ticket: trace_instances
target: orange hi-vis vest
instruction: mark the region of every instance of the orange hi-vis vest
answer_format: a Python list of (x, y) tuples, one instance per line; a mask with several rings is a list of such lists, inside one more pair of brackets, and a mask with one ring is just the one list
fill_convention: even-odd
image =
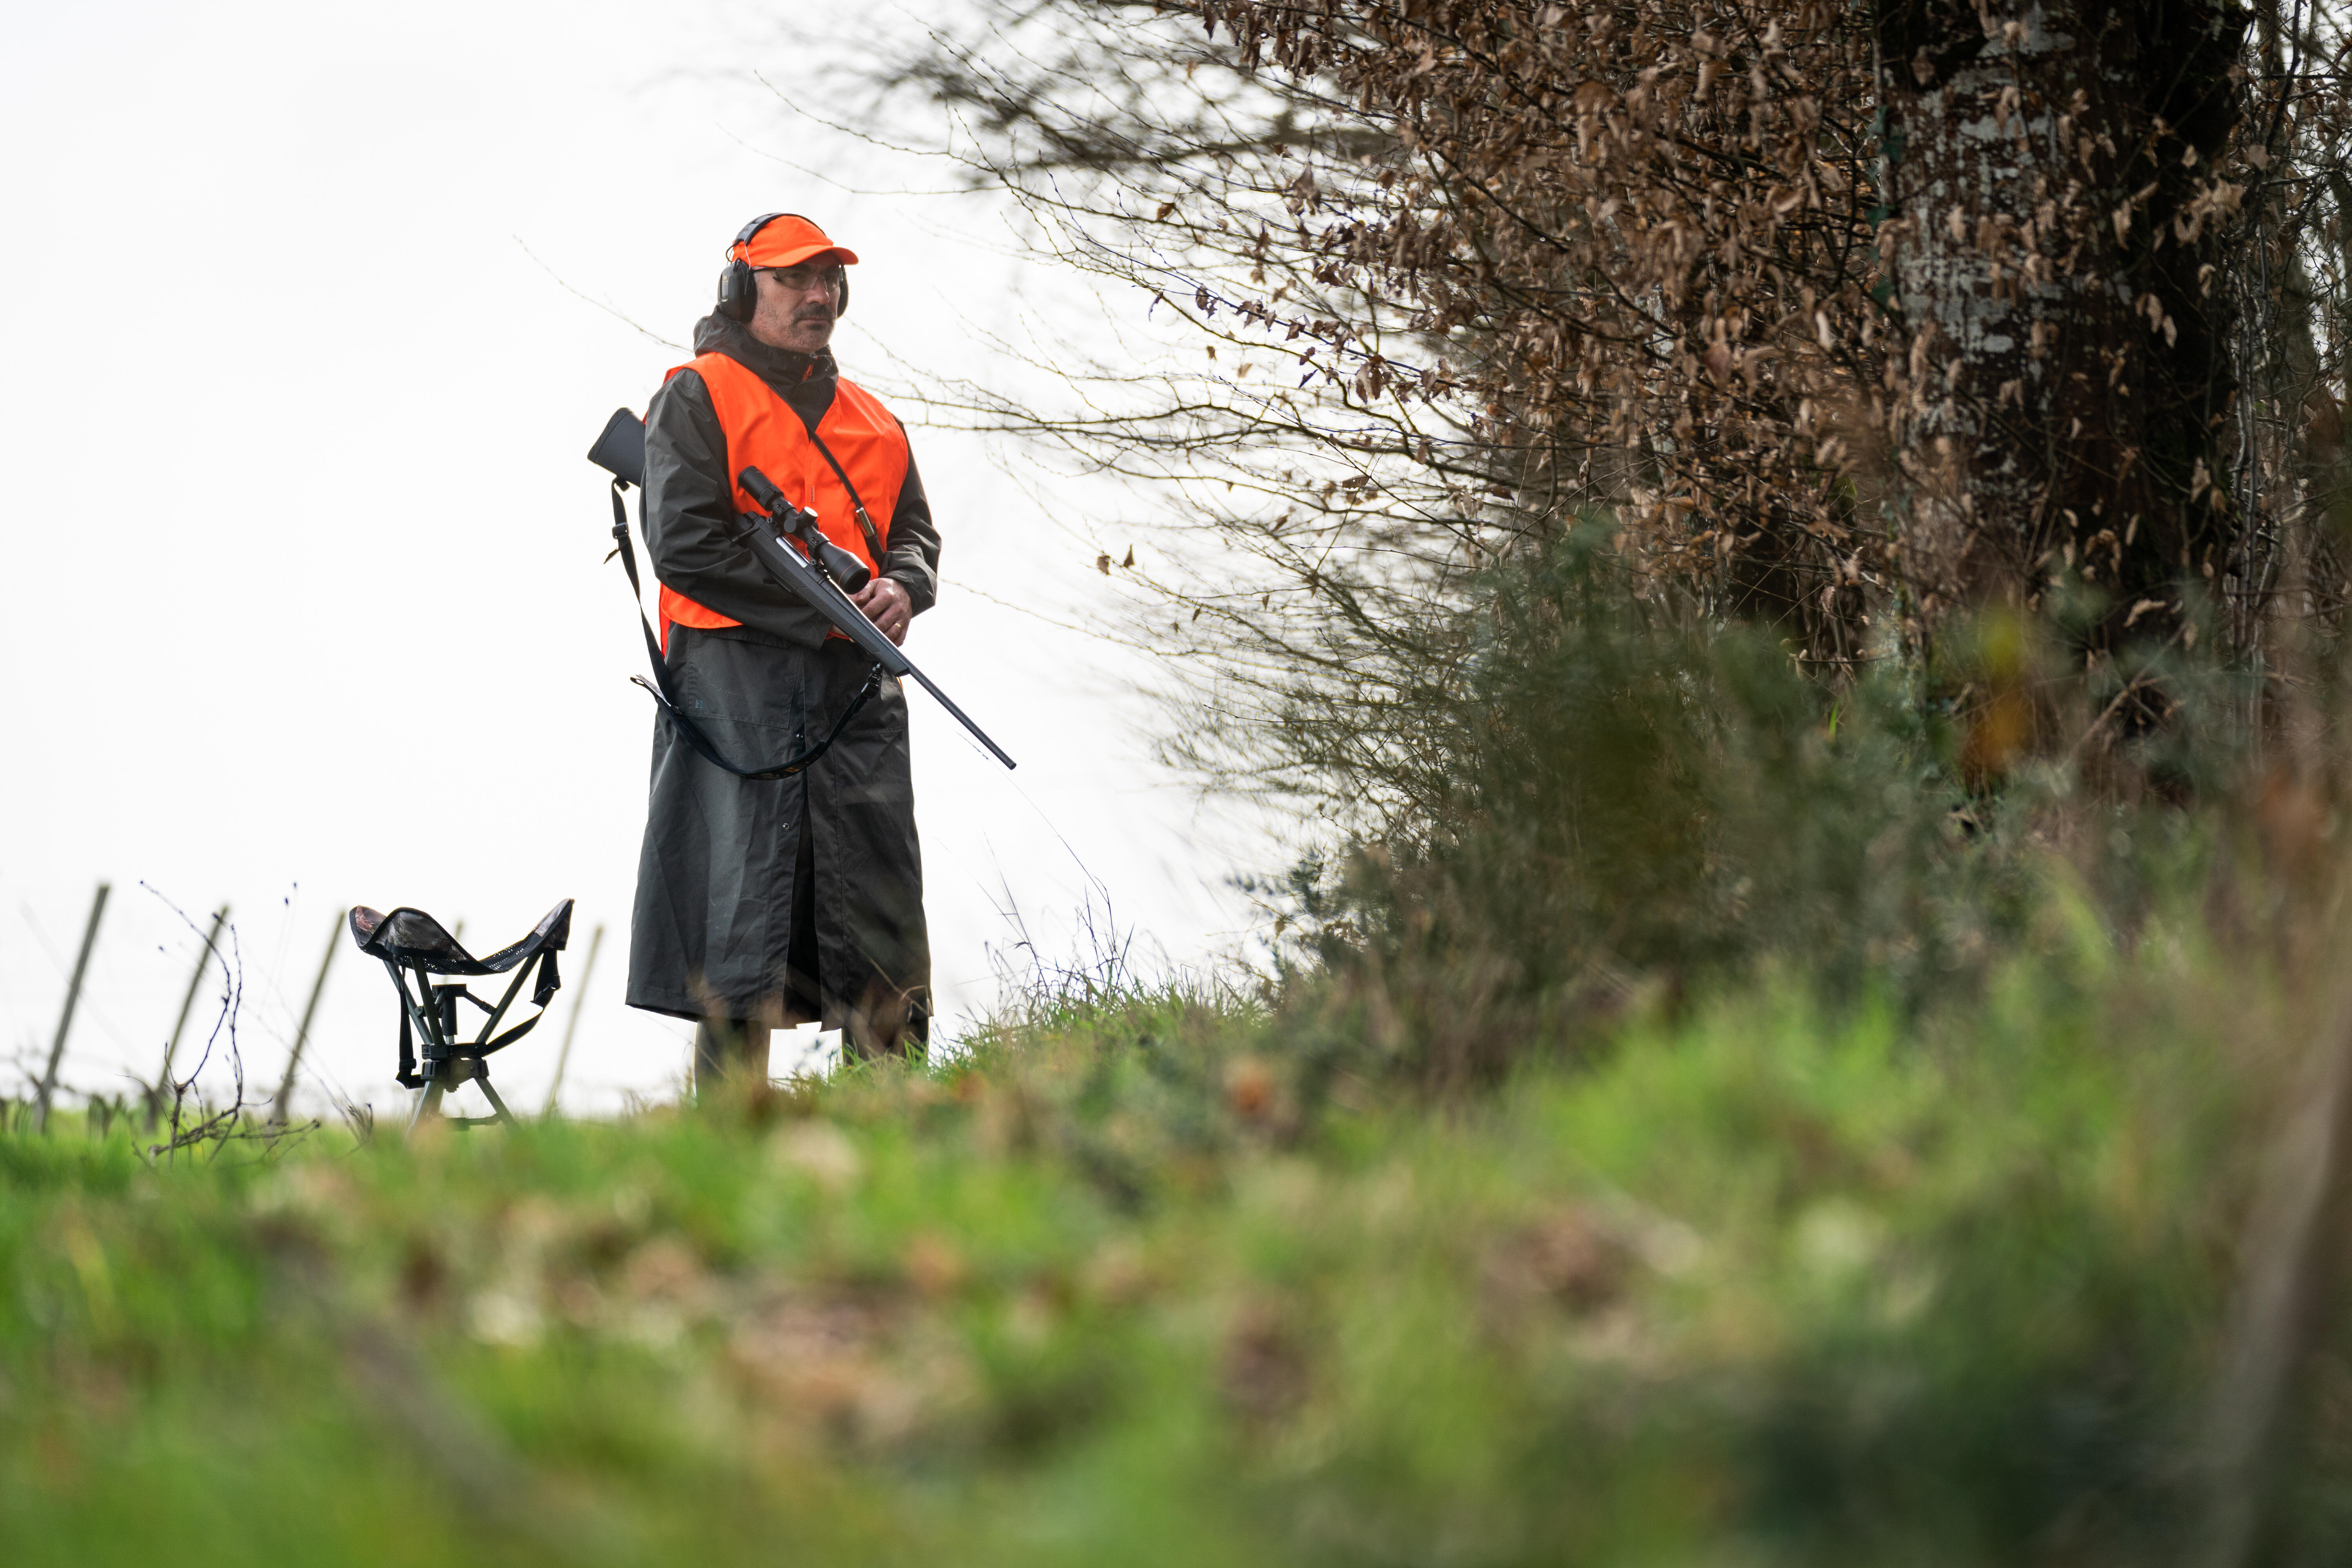
[[(879, 570), (856, 518), (850, 494), (809, 435), (801, 416), (754, 372), (721, 353), (710, 353), (668, 373), (695, 369), (709, 389), (726, 443), (727, 467), (737, 510), (749, 513), (763, 510), (742, 489), (738, 478), (745, 468), (758, 468), (790, 502), (817, 511), (821, 531), (832, 542)], [(848, 478), (887, 547), (887, 534), (909, 464), (909, 447), (903, 428), (877, 398), (843, 378), (829, 408), (818, 424), (818, 433)], [(740, 625), (663, 584), (658, 595), (663, 647), (671, 623), (706, 629)]]

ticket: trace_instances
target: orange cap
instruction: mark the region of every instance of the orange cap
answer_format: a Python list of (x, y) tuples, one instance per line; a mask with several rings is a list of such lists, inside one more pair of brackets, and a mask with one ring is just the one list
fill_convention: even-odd
[(789, 268), (819, 256), (830, 255), (845, 264), (857, 264), (857, 255), (835, 244), (814, 224), (797, 215), (780, 215), (761, 227), (748, 242), (730, 247), (730, 258), (740, 259), (756, 268)]

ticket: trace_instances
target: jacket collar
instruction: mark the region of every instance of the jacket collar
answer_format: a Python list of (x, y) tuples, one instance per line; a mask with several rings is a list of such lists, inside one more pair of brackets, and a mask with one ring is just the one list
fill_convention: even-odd
[(813, 356), (769, 346), (753, 337), (746, 325), (715, 313), (698, 321), (692, 340), (696, 355), (713, 353), (724, 354), (754, 373), (781, 396), (799, 388), (834, 382), (838, 378), (838, 366), (828, 350)]

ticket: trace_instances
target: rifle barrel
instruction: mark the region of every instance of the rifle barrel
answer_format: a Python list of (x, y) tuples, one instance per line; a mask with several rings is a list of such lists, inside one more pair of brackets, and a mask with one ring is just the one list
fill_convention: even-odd
[(1016, 768), (1014, 761), (1000, 747), (951, 700), (922, 672), (909, 662), (907, 670), (973, 736), (1010, 770)]

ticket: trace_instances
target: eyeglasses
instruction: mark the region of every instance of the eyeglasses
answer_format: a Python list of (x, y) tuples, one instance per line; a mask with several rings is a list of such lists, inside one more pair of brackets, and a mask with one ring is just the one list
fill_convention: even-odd
[(788, 292), (801, 293), (820, 287), (829, 294), (845, 281), (845, 269), (838, 265), (820, 268), (806, 263), (787, 268), (761, 268)]

